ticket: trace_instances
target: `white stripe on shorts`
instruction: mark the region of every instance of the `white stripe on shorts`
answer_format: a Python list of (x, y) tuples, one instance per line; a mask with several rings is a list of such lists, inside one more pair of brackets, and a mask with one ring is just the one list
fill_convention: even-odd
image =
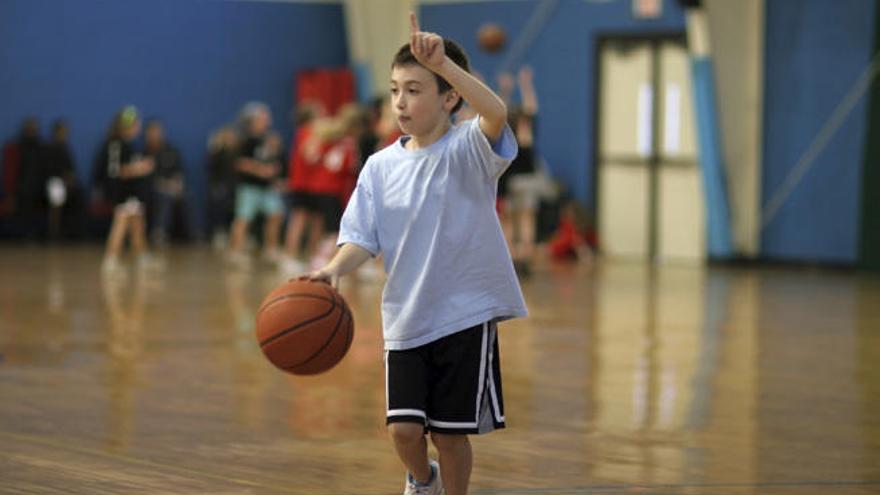
[[(489, 364), (488, 368), (489, 390), (494, 408), (493, 412), (496, 420), (499, 424), (505, 422), (505, 417), (501, 415), (494, 379), (494, 345), (489, 351)], [(493, 337), (497, 334), (497, 327), (495, 322), (492, 323), (493, 327), (492, 331)]]
[(464, 428), (477, 428), (478, 424), (475, 422), (451, 422), (428, 419), (428, 425), (443, 428), (459, 429)]
[(484, 322), (483, 325), (482, 344), (481, 345), (479, 374), (477, 396), (476, 394), (475, 417), (474, 424), (478, 424), (480, 419), (481, 405), (484, 386), (485, 385), (484, 381), (486, 373), (486, 363), (487, 351), (488, 331), (487, 333), (488, 322)]
[(416, 416), (427, 419), (425, 411), (414, 409), (397, 409), (393, 410), (387, 410), (386, 417), (403, 416)]
[(389, 374), (388, 359), (389, 351), (386, 350), (384, 354), (385, 370), (385, 385), (386, 407), (386, 417), (407, 416), (413, 416), (420, 417), (427, 420), (427, 417), (425, 411), (414, 409), (398, 409), (390, 410), (389, 398), (388, 379)]

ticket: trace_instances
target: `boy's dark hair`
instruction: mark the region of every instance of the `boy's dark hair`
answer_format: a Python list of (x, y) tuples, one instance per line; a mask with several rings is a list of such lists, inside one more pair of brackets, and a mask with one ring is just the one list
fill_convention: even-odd
[(163, 127), (162, 123), (160, 119), (156, 117), (147, 118), (144, 124), (144, 129), (147, 129), (153, 127), (158, 127), (162, 128)]
[[(468, 57), (460, 45), (453, 41), (444, 38), (444, 47), (445, 53), (453, 62), (464, 70), (469, 73), (470, 69)], [(409, 43), (406, 43), (399, 49), (394, 58), (392, 64), (392, 69), (396, 66), (421, 65), (411, 52)], [(453, 88), (447, 81), (437, 74), (432, 72), (437, 82), (439, 93), (445, 93)], [(461, 97), (450, 113), (455, 114), (462, 106), (464, 101)]]
[(68, 124), (66, 120), (62, 118), (58, 118), (52, 122), (51, 129), (53, 134), (57, 133), (62, 130), (68, 130)]

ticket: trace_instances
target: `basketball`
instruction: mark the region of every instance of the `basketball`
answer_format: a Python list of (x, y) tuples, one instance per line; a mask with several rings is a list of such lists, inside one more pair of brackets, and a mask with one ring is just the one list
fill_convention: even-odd
[(329, 370), (343, 358), (350, 347), (353, 336), (353, 318), (348, 306), (340, 294), (328, 283), (306, 280), (294, 280), (276, 288), (268, 294), (261, 304), (256, 317), (256, 336), (262, 351), (269, 361), (281, 370), (298, 375), (313, 375)]
[(506, 34), (503, 28), (497, 24), (493, 23), (485, 23), (479, 29), (477, 35), (479, 46), (485, 51), (491, 53), (499, 52), (503, 47), (506, 41)]

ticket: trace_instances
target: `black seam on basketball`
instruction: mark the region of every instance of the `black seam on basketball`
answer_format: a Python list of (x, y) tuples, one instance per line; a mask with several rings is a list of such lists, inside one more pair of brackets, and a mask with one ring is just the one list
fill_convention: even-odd
[(330, 344), (334, 339), (340, 328), (343, 320), (348, 312), (344, 308), (340, 306), (341, 309), (343, 309), (334, 329), (329, 338), (325, 342), (323, 346), (319, 349), (311, 356), (304, 361), (298, 364), (285, 367), (285, 369), (292, 369), (300, 367), (306, 365), (320, 355)]
[(343, 310), (337, 322), (333, 331), (329, 337), (325, 341), (322, 347), (315, 351), (312, 355), (302, 362), (298, 364), (286, 367), (286, 369), (292, 369), (306, 365), (320, 355), (330, 344), (334, 339), (339, 330), (341, 323), (345, 316), (345, 311)]
[(304, 326), (324, 318), (331, 313), (337, 307), (334, 303), (328, 311), (320, 315), (283, 330), (264, 340), (259, 343), (261, 347), (265, 346), (286, 335)]
[(336, 305), (335, 299), (324, 297), (310, 293), (292, 293), (279, 296), (269, 301), (264, 302), (260, 308), (258, 309), (257, 314), (261, 313), (269, 306), (279, 301), (286, 299), (297, 297), (302, 297), (323, 300), (331, 303)]

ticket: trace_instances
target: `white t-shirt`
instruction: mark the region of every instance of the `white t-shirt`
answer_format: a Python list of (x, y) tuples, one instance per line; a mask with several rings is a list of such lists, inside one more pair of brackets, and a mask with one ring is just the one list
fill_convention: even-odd
[(497, 181), (517, 152), (517, 143), (508, 126), (494, 149), (482, 132), (476, 118), (451, 128), (440, 140), (423, 149), (407, 150), (404, 146), (408, 136), (371, 156), (361, 172), (356, 188), (342, 218), (338, 244), (353, 243), (375, 255), (383, 254), (387, 280), (383, 293), (382, 304), (385, 350), (399, 350), (417, 347), (489, 320), (526, 316), (527, 311), (495, 208)]

